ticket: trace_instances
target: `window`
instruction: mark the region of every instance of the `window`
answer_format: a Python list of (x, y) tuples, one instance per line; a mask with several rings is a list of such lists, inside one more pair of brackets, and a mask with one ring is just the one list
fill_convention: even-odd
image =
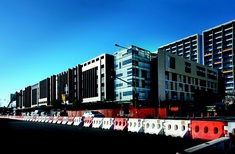
[(169, 80), (169, 72), (165, 72), (165, 80)]
[(146, 70), (142, 70), (142, 74), (141, 74), (143, 78), (147, 78), (147, 71)]
[(206, 80), (200, 80), (200, 86), (206, 87)]
[(128, 59), (122, 62), (123, 67), (124, 65), (131, 64), (132, 60), (133, 59)]
[(132, 60), (132, 65), (137, 66), (138, 66), (138, 61), (136, 60)]
[(101, 74), (105, 73), (104, 72), (104, 68), (101, 68)]
[(179, 83), (179, 91), (183, 91), (183, 84), (181, 83)]
[(177, 74), (173, 73), (172, 74), (172, 81), (177, 81)]
[(187, 84), (185, 84), (185, 92), (189, 92), (189, 89), (187, 88), (189, 88)]
[(142, 84), (142, 87), (145, 88), (145, 80), (141, 80)]
[(197, 66), (196, 71), (197, 71), (197, 75), (203, 77), (205, 77), (205, 68), (203, 68), (199, 66)]
[(133, 95), (133, 91), (125, 91), (127, 92), (123, 92), (123, 96), (128, 96)]
[(185, 62), (185, 72), (187, 73), (191, 73), (191, 63), (187, 62)]
[(171, 69), (175, 69), (175, 58), (174, 57), (170, 57), (170, 67)]
[(210, 70), (208, 70), (207, 76), (209, 79), (213, 79), (216, 80), (216, 72), (214, 72)]
[(132, 73), (133, 71), (132, 75), (133, 73), (133, 76), (139, 76), (139, 70), (137, 68), (133, 68)]
[(188, 84), (191, 84), (191, 77), (188, 77)]
[(139, 80), (137, 79), (133, 79), (133, 85), (132, 83), (133, 87), (139, 87)]

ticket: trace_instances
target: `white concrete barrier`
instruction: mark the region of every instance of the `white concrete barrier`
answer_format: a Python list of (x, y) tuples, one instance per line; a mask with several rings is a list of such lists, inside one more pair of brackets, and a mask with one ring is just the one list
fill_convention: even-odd
[(46, 118), (46, 116), (41, 116), (41, 121), (39, 122), (45, 122)]
[(103, 121), (102, 129), (112, 129), (112, 128), (114, 124), (114, 118), (104, 118)]
[(63, 116), (59, 116), (56, 123), (59, 124), (61, 124), (63, 120)]
[(64, 116), (62, 119), (62, 124), (67, 124), (68, 120), (68, 116)]
[(30, 116), (24, 116), (24, 120), (27, 121), (31, 120), (30, 119)]
[(235, 122), (233, 122), (229, 121), (227, 126), (224, 126), (224, 130), (226, 130), (227, 131), (226, 136), (229, 137), (235, 137)]
[(128, 123), (128, 131), (130, 132), (134, 132), (139, 133), (144, 132), (144, 119), (133, 118), (129, 118)]
[(103, 123), (103, 119), (105, 118), (98, 117), (94, 117), (92, 120), (92, 128), (102, 128)]
[(165, 120), (164, 127), (164, 132), (166, 136), (179, 137), (183, 138), (190, 137), (191, 137), (190, 132), (189, 125), (191, 122), (191, 120), (177, 120), (173, 119), (175, 120)]
[(78, 126), (80, 126), (82, 122), (82, 117), (75, 117), (74, 120), (73, 125)]
[(58, 117), (56, 116), (54, 116), (52, 122), (52, 123), (56, 124), (54, 123), (57, 123), (58, 119)]
[(74, 118), (76, 117), (70, 116), (68, 118), (67, 125), (73, 125), (74, 121)]
[(164, 124), (165, 120), (163, 119), (145, 119), (144, 124), (144, 133), (149, 134), (164, 135)]
[(29, 116), (28, 121), (35, 121), (33, 120), (34, 116)]
[(48, 123), (50, 119), (50, 116), (46, 116), (45, 119), (45, 121), (43, 122)]
[(41, 116), (37, 116), (35, 122), (41, 122), (42, 117)]

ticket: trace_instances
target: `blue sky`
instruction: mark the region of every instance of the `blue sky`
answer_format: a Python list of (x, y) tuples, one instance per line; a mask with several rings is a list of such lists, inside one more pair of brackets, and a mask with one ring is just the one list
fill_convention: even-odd
[(22, 89), (28, 86), (33, 85), (46, 78), (52, 75), (60, 73), (79, 64), (83, 63), (104, 53), (112, 54), (120, 49), (114, 45), (127, 46), (134, 45), (148, 50), (152, 52), (156, 51), (158, 47), (178, 40), (203, 31), (213, 27), (230, 21), (235, 19), (235, 0), (215, 0), (211, 1), (207, 0), (117, 0), (18, 0), (0, 0), (0, 106), (6, 106), (10, 99), (10, 94)]

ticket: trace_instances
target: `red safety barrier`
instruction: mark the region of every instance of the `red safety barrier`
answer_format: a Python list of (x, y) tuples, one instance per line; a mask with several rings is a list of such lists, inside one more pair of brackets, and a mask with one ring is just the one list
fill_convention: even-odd
[(24, 116), (14, 116), (15, 118), (13, 119), (19, 120), (23, 120), (24, 118)]
[(21, 120), (25, 119), (24, 118), (24, 116), (16, 116)]
[(128, 129), (128, 118), (115, 118), (114, 121), (114, 130), (122, 130), (123, 131)]
[(37, 117), (35, 116), (33, 116), (32, 119), (32, 121), (36, 121)]
[(85, 116), (84, 121), (83, 127), (92, 127), (92, 119), (94, 119), (90, 117), (86, 117)]
[(226, 130), (224, 130), (224, 126), (226, 126), (228, 125), (227, 122), (219, 121), (206, 121), (196, 120), (192, 120), (190, 125), (189, 126), (190, 130), (191, 128), (190, 134), (191, 132), (192, 139), (199, 139), (203, 140), (208, 141), (220, 138), (220, 137), (224, 137), (226, 133)]
[(61, 124), (63, 120), (63, 116), (59, 116), (56, 123), (59, 124)]
[(68, 120), (67, 125), (72, 125), (74, 122), (74, 118), (76, 117), (71, 116), (67, 118), (69, 119)]
[(52, 123), (54, 119), (54, 116), (50, 116), (49, 119), (48, 123)]

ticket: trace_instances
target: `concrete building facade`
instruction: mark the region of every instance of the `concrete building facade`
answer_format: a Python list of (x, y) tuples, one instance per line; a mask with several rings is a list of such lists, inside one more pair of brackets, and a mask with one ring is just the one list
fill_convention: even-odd
[(203, 31), (203, 48), (204, 54), (203, 52), (204, 57), (203, 61), (204, 65), (212, 68), (216, 69), (223, 74), (224, 82), (224, 86), (226, 97), (235, 96), (235, 83), (234, 85), (235, 77), (234, 71), (235, 61), (235, 20), (233, 20), (226, 23), (211, 28), (207, 30)]
[(156, 70), (157, 71), (156, 84), (158, 84), (158, 94), (160, 101), (167, 100), (171, 100), (190, 101), (194, 101), (195, 93), (196, 90), (207, 92), (217, 93), (218, 87), (218, 72), (217, 70), (192, 61), (168, 52), (162, 50), (158, 50), (156, 58), (157, 67)]
[(185, 38), (183, 38), (174, 42), (167, 44), (158, 48), (159, 50), (163, 50), (163, 51), (178, 55), (184, 57), (184, 58), (198, 63), (203, 64), (202, 57), (202, 45), (201, 47), (202, 39), (202, 35), (198, 34), (194, 34), (194, 35), (189, 36)]

